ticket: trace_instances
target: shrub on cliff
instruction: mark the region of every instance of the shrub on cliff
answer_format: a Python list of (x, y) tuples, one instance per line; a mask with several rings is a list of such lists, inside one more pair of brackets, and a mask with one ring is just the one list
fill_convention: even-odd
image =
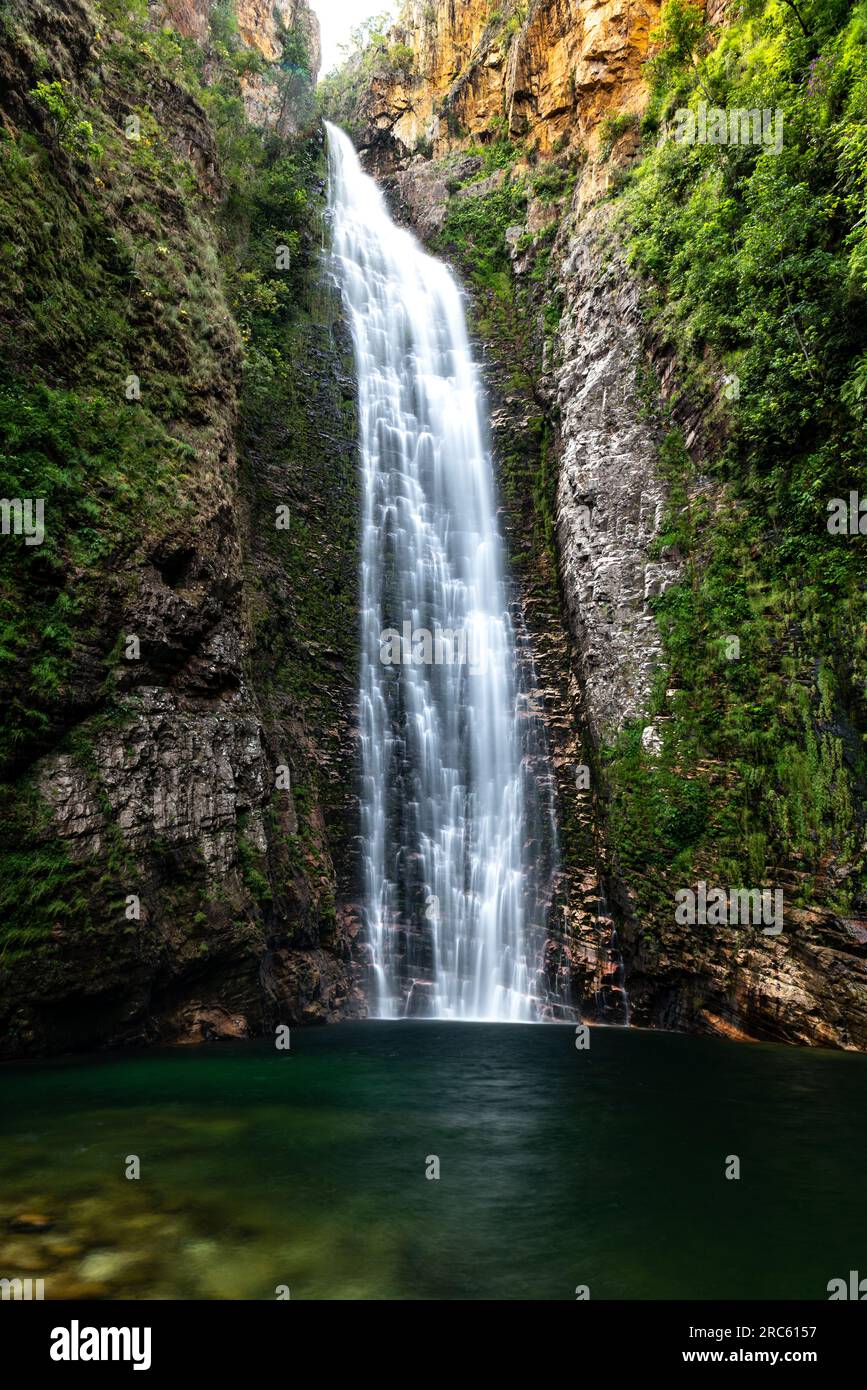
[[(655, 602), (667, 656), (655, 711), (668, 714), (661, 768), (705, 768), (715, 785), (709, 835), (703, 847), (732, 883), (791, 865), (803, 870), (806, 899), (863, 905), (864, 743), (867, 738), (867, 562), (863, 537), (828, 534), (829, 501), (867, 492), (866, 363), (867, 359), (867, 4), (825, 0), (747, 0), (728, 27), (713, 31), (693, 0), (669, 0), (659, 25), (648, 128), (662, 132), (627, 185), (621, 200), (633, 263), (656, 289), (645, 302), (656, 333), (676, 348), (686, 392), (714, 402), (726, 416), (725, 446), (693, 464), (683, 449), (675, 493), (682, 500), (696, 490), (696, 472), (711, 472), (718, 488), (716, 505), (675, 506), (666, 526), (686, 559), (685, 579)], [(632, 744), (611, 754), (616, 817), (625, 826), (641, 824), (648, 798)], [(729, 633), (740, 641), (736, 659), (720, 659), (720, 641)], [(840, 866), (830, 881), (822, 877), (830, 858)]]

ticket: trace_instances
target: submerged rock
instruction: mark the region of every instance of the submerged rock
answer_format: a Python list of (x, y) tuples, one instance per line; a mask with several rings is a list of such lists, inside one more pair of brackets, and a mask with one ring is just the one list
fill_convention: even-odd
[(50, 1231), (56, 1224), (55, 1218), (45, 1214), (33, 1212), (22, 1212), (11, 1218), (8, 1224), (11, 1230), (17, 1232), (29, 1232), (36, 1233)]

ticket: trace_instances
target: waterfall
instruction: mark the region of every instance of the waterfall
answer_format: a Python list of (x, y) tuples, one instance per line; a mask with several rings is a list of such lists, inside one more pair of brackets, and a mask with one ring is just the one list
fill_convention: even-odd
[(363, 489), (359, 707), (365, 911), (379, 1017), (414, 1015), (464, 1019), (529, 1021), (551, 1015), (551, 946), (546, 950), (546, 917), (556, 850), (553, 811), (538, 804), (524, 693), (520, 689), (515, 639), (508, 609), (503, 547), (498, 530), (484, 396), (470, 348), (460, 292), (447, 266), (426, 254), (412, 234), (393, 223), (377, 185), (364, 173), (348, 136), (329, 124), (331, 255), (352, 329), (357, 372), (361, 468)]

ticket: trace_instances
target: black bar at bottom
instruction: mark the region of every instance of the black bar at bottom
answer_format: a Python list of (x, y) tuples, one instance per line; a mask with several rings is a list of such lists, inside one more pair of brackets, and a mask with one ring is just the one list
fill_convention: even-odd
[[(14, 1364), (18, 1379), (31, 1370), (57, 1378), (97, 1374), (108, 1368), (114, 1374), (163, 1376), (169, 1373), (216, 1376), (223, 1385), (231, 1375), (274, 1375), (281, 1366), (289, 1376), (315, 1357), (330, 1378), (371, 1372), (374, 1362), (372, 1337), (376, 1335), (376, 1309), (366, 1305), (362, 1321), (335, 1302), (323, 1317), (307, 1302), (29, 1302), (5, 1300), (0, 1301), (0, 1332), (4, 1365)], [(479, 1303), (472, 1339), (489, 1375), (500, 1354), (507, 1368), (520, 1343), (526, 1351), (549, 1365), (571, 1361), (575, 1367), (606, 1364), (615, 1375), (634, 1368), (666, 1371), (675, 1367), (761, 1365), (771, 1369), (796, 1365), (829, 1372), (859, 1363), (867, 1330), (867, 1310), (852, 1302), (586, 1302), (575, 1302), (569, 1313), (549, 1311), (537, 1325), (528, 1306), (518, 1330), (507, 1306)], [(424, 1328), (423, 1309), (398, 1321), (388, 1314), (388, 1364), (396, 1371), (401, 1337), (407, 1341), (406, 1375), (413, 1379), (422, 1365), (427, 1380), (442, 1357), (444, 1375), (454, 1375), (456, 1347), (441, 1311), (435, 1325)], [(496, 1338), (497, 1307), (507, 1319), (502, 1338)], [(469, 1330), (465, 1313), (458, 1319), (465, 1335)], [(359, 1337), (354, 1343), (343, 1343), (345, 1333)]]

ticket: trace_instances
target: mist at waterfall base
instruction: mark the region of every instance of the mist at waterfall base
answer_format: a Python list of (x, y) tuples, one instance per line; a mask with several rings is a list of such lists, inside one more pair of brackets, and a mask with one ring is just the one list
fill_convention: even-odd
[(567, 976), (547, 935), (547, 919), (557, 865), (557, 840), (543, 732), (532, 719), (518, 673), (516, 636), (509, 616), (503, 547), (498, 531), (484, 395), (472, 356), (459, 289), (446, 265), (426, 254), (411, 233), (395, 225), (373, 180), (364, 174), (348, 136), (328, 125), (332, 259), (351, 325), (357, 370), (362, 488), (361, 661), (359, 699), (362, 775), (361, 810), (366, 928), (373, 966), (372, 1013), (385, 1018), (408, 1015), (489, 1021), (529, 1021), (563, 1015)]

